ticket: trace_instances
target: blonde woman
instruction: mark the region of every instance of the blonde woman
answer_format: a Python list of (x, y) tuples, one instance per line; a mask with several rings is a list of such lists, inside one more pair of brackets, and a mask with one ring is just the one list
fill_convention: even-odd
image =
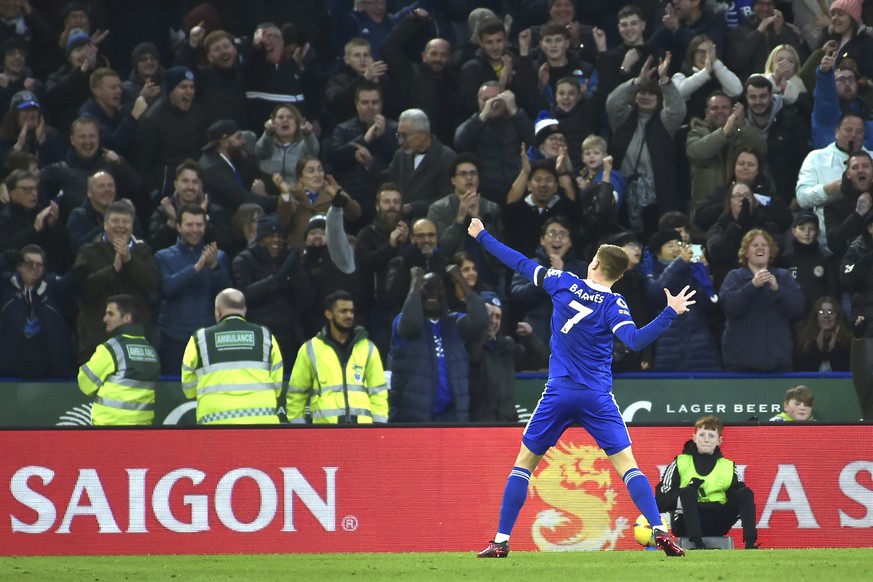
[(774, 48), (770, 53), (765, 64), (764, 76), (773, 84), (773, 93), (781, 95), (784, 103), (791, 105), (795, 104), (801, 95), (807, 95), (807, 90), (802, 80), (798, 75), (799, 70), (801, 65), (799, 55), (794, 47), (788, 44), (781, 44)]

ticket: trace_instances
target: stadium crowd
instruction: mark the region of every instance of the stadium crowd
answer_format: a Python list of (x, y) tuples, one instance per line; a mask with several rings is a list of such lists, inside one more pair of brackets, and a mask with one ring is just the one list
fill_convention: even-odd
[(230, 286), (243, 292), (249, 321), (268, 326), (280, 345), (288, 375), (306, 341), (331, 329), (322, 302), (340, 290), (353, 302), (354, 321), (372, 341), (386, 367), (410, 389), (390, 395), (394, 419), (514, 420), (511, 370), (540, 370), (547, 365), (552, 307), (547, 293), (502, 267), (465, 234), (471, 218), (480, 218), (493, 236), (544, 265), (583, 275), (600, 243), (621, 245), (631, 257), (631, 267), (613, 289), (623, 295), (638, 327), (666, 306), (663, 290), (697, 289), (697, 305), (645, 351), (636, 354), (615, 339), (613, 368), (618, 372), (737, 371), (742, 372), (847, 371), (856, 317), (873, 315), (873, 89), (873, 12), (859, 0), (698, 0), (603, 2), (572, 0), (268, 0), (192, 2), (0, 0), (0, 161), (4, 170), (0, 216), (0, 375), (19, 378), (69, 377), (108, 336), (102, 321), (107, 296), (133, 295), (147, 337), (158, 349), (163, 374), (178, 376), (186, 344), (196, 329), (213, 325), (213, 299)]

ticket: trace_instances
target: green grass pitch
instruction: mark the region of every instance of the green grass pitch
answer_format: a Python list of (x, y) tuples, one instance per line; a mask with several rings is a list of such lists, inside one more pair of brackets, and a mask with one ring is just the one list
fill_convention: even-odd
[(505, 559), (476, 559), (473, 553), (230, 555), (200, 556), (0, 557), (0, 575), (4, 580), (27, 581), (118, 581), (145, 582), (152, 581), (237, 580), (268, 581), (284, 579), (326, 581), (415, 580), (462, 581), (558, 581), (562, 580), (619, 581), (657, 580), (671, 582), (682, 580), (715, 581), (779, 580), (828, 582), (873, 580), (873, 549), (760, 550), (756, 551), (690, 551), (686, 558), (669, 558), (656, 551), (624, 551), (581, 553), (535, 553), (515, 552)]

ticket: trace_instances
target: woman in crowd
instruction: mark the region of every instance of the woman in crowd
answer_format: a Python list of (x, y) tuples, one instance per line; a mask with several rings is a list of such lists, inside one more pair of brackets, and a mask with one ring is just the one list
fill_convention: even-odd
[(837, 371), (844, 372), (850, 370), (850, 354), (852, 335), (848, 329), (838, 301), (828, 296), (823, 296), (817, 300), (798, 332), (794, 362), (794, 371), (826, 372)]
[(781, 95), (784, 104), (796, 105), (798, 109), (807, 115), (812, 115), (812, 96), (808, 93), (804, 83), (798, 74), (801, 65), (799, 56), (795, 48), (788, 44), (782, 44), (774, 48), (770, 53), (765, 64), (764, 76), (773, 84), (773, 95)]
[[(462, 251), (453, 255), (450, 263), (458, 266), (462, 276), (469, 287), (477, 293), (485, 291), (494, 292), (492, 287), (479, 280), (476, 264), (472, 257), (466, 252)], [(466, 304), (464, 291), (449, 276), (445, 280), (449, 291), (447, 299), (448, 306), (450, 311), (466, 312)]]
[(0, 128), (0, 157), (5, 162), (6, 157), (12, 152), (25, 152), (36, 156), (39, 168), (63, 160), (66, 154), (67, 144), (54, 128), (47, 125), (39, 104), (35, 95), (28, 91), (20, 91), (13, 96), (9, 109), (3, 118)]
[(698, 35), (691, 39), (682, 72), (674, 73), (672, 80), (686, 103), (686, 114), (685, 123), (689, 123), (692, 117), (704, 118), (705, 114), (706, 101), (713, 91), (722, 90), (731, 98), (736, 98), (742, 93), (743, 87), (742, 83), (735, 73), (730, 70), (717, 56), (717, 46), (705, 35)]
[(264, 124), (265, 131), (257, 142), (255, 148), (261, 172), (271, 176), (278, 174), (287, 184), (294, 184), (297, 180), (297, 163), (304, 156), (318, 157), (320, 146), (311, 124), (305, 120), (297, 108), (290, 104), (280, 104), (273, 110), (270, 117)]
[(247, 248), (256, 241), (257, 229), (258, 220), (265, 215), (263, 208), (259, 205), (255, 203), (244, 203), (238, 208), (231, 221), (231, 231), (232, 243), (231, 247), (225, 250), (230, 260), (242, 251)]
[(791, 320), (802, 312), (804, 299), (800, 288), (789, 271), (771, 267), (779, 249), (774, 239), (766, 230), (757, 228), (748, 231), (742, 239), (738, 255), (740, 266), (728, 273), (719, 291), (719, 300), (725, 313), (726, 321), (722, 344), (723, 362), (727, 371), (738, 372), (791, 372), (793, 364), (793, 342)]

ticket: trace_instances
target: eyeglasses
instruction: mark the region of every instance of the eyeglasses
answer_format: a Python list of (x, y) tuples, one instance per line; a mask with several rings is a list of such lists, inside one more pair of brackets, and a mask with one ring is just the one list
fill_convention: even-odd
[(831, 309), (823, 310), (819, 309), (818, 312), (819, 315), (835, 315), (836, 311)]
[(557, 231), (551, 230), (545, 233), (545, 237), (550, 239), (559, 240), (567, 240), (570, 236), (568, 232), (564, 231)]
[(474, 170), (470, 171), (460, 171), (455, 174), (456, 177), (467, 178), (473, 178), (478, 176), (478, 171)]

